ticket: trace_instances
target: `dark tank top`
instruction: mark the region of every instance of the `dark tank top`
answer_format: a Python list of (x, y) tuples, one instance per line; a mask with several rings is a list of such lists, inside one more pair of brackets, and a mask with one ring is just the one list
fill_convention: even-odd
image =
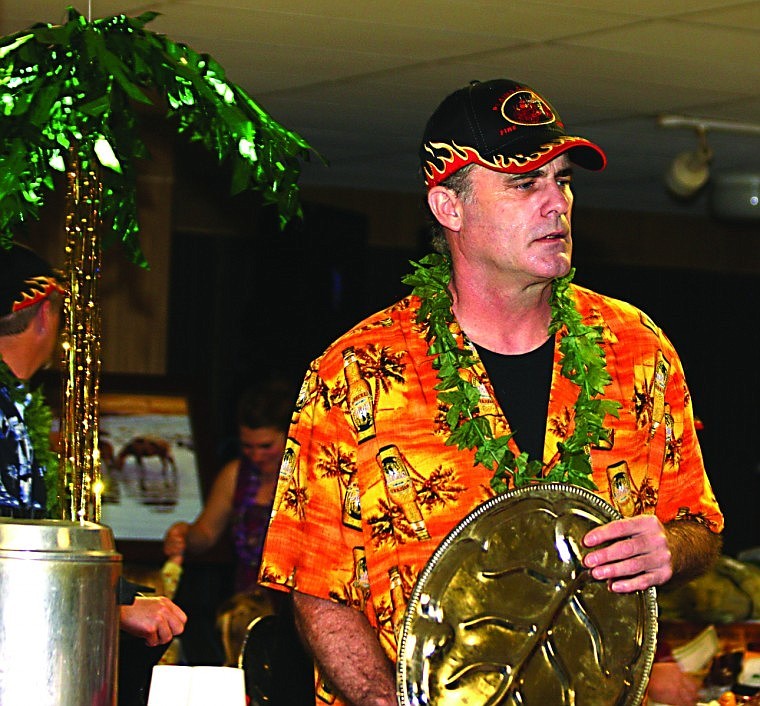
[(232, 536), (235, 548), (236, 562), (235, 589), (239, 591), (249, 590), (256, 587), (264, 539), (266, 533), (272, 505), (260, 505), (255, 502), (261, 482), (258, 467), (245, 456), (241, 456), (238, 470), (236, 487), (233, 499), (233, 509), (231, 523)]

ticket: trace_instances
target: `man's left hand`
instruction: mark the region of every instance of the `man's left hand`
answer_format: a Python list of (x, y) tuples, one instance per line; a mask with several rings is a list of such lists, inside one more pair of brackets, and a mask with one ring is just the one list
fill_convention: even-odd
[(584, 559), (584, 565), (590, 569), (593, 577), (600, 580), (607, 580), (612, 591), (620, 593), (628, 593), (663, 584), (670, 580), (673, 575), (672, 556), (665, 527), (655, 515), (639, 515), (634, 517), (616, 520), (588, 532), (584, 538), (584, 546), (591, 548), (604, 546), (588, 553)]
[(186, 614), (175, 604), (169, 599), (163, 596), (153, 597), (138, 596), (132, 605), (121, 606), (120, 621), (120, 628), (130, 634), (145, 639), (147, 646), (152, 647), (169, 642), (174, 637), (182, 633), (187, 619)]

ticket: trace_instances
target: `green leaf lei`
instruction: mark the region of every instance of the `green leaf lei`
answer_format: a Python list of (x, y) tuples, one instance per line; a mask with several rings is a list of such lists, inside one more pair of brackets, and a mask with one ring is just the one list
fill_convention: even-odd
[(38, 465), (45, 469), (45, 481), (47, 500), (46, 516), (51, 517), (56, 514), (58, 505), (58, 458), (50, 446), (50, 433), (53, 413), (45, 402), (41, 389), (30, 390), (28, 384), (18, 379), (0, 356), (0, 387), (7, 389), (12, 403), (24, 407), (24, 424), (28, 432), (35, 459)]
[(584, 325), (568, 290), (575, 271), (552, 282), (550, 335), (563, 330), (560, 345), (562, 374), (578, 386), (573, 434), (563, 442), (558, 442), (557, 461), (544, 475), (541, 460), (530, 460), (525, 452), (516, 457), (508, 445), (513, 433), (495, 438), (488, 418), (477, 414), (477, 405), (480, 395), (478, 388), (460, 375), (460, 370), (470, 367), (476, 362), (475, 352), (468, 346), (460, 348), (450, 328), (453, 318), (451, 294), (448, 287), (451, 275), (451, 266), (448, 257), (432, 253), (413, 265), (414, 271), (402, 280), (413, 287), (412, 294), (422, 299), (416, 322), (427, 326), (428, 353), (437, 357), (433, 365), (437, 369), (439, 382), (436, 386), (439, 400), (447, 406), (446, 420), (452, 431), (446, 443), (462, 449), (476, 449), (475, 462), (493, 471), (491, 485), (495, 492), (502, 493), (510, 488), (537, 482), (564, 482), (595, 490), (589, 452), (590, 446), (609, 441), (610, 433), (603, 425), (606, 414), (618, 416), (619, 402), (598, 398), (611, 381), (602, 344), (601, 327)]

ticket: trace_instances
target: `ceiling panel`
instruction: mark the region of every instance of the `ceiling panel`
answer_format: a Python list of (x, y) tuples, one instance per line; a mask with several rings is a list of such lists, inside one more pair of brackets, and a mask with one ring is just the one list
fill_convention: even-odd
[(749, 7), (757, 3), (751, 2), (744, 2), (733, 0), (669, 0), (665, 2), (661, 0), (572, 0), (566, 2), (560, 0), (543, 0), (542, 4), (559, 6), (565, 8), (583, 9), (601, 11), (609, 11), (613, 10), (644, 18), (688, 16), (698, 11), (715, 10), (731, 12), (736, 7)]
[[(662, 184), (662, 174), (675, 153), (695, 146), (695, 131), (659, 128), (656, 116), (667, 112), (760, 125), (760, 1), (722, 0), (522, 0), (413, 0), (163, 0), (94, 0), (76, 3), (81, 13), (99, 17), (117, 13), (135, 14), (151, 10), (162, 14), (146, 27), (217, 58), (229, 75), (281, 122), (305, 136), (331, 162), (328, 168), (315, 161), (304, 169), (302, 183), (419, 191), (416, 148), (427, 117), (444, 96), (471, 80), (505, 76), (522, 80), (545, 93), (573, 129), (602, 143), (610, 156), (610, 167), (602, 174), (580, 174), (577, 181), (581, 202), (612, 209), (635, 208), (700, 215), (706, 212), (705, 195), (686, 205), (669, 198)], [(760, 170), (760, 135), (707, 133), (714, 152), (713, 170)], [(7, 35), (38, 21), (61, 22), (70, 0), (0, 0), (0, 34)]]
[(745, 31), (757, 32), (760, 28), (760, 14), (756, 2), (746, 2), (737, 4), (727, 3), (728, 6), (715, 10), (708, 10), (701, 12), (693, 12), (687, 15), (686, 19), (691, 22), (708, 24), (736, 28)]
[(604, 52), (611, 57), (617, 56), (627, 65), (652, 81), (666, 82), (696, 89), (707, 87), (740, 92), (750, 95), (756, 94), (760, 77), (760, 62), (758, 58), (758, 34), (742, 30), (691, 25), (672, 21), (658, 21), (566, 40), (571, 44), (584, 47), (591, 51)]
[(199, 27), (203, 27), (203, 38), (211, 41), (221, 38), (246, 42), (254, 53), (261, 47), (273, 46), (286, 48), (296, 54), (303, 49), (316, 50), (329, 54), (343, 52), (353, 55), (355, 60), (368, 62), (361, 67), (367, 71), (373, 68), (372, 57), (396, 57), (403, 62), (433, 59), (455, 53), (467, 53), (475, 42), (484, 49), (508, 46), (518, 43), (519, 38), (510, 39), (499, 33), (480, 33), (474, 29), (469, 32), (453, 31), (449, 28), (427, 28), (422, 42), (419, 28), (412, 25), (377, 22), (362, 16), (349, 18), (331, 18), (329, 22), (315, 21), (313, 15), (254, 10), (222, 11), (214, 12), (203, 6), (188, 5), (184, 7), (180, 17), (161, 15), (150, 25), (153, 30), (167, 33), (171, 28), (173, 37), (180, 39), (196, 35)]

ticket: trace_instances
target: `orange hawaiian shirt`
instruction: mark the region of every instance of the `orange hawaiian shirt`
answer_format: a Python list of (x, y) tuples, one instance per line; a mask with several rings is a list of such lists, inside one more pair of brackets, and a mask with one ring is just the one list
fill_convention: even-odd
[[(451, 431), (446, 422), (446, 408), (433, 389), (438, 382), (423, 326), (414, 321), (420, 301), (411, 296), (370, 317), (335, 342), (309, 368), (294, 412), (263, 556), (260, 581), (270, 587), (297, 591), (346, 604), (364, 612), (377, 632), (384, 650), (394, 662), (406, 604), (419, 574), (441, 541), (474, 508), (492, 496), (491, 471), (473, 462), (474, 452), (445, 445)], [(632, 306), (573, 285), (570, 291), (586, 324), (601, 326), (611, 382), (604, 395), (621, 403), (619, 418), (607, 417), (605, 426), (613, 431), (609, 447), (591, 449), (593, 476), (599, 494), (626, 515), (654, 512), (664, 523), (680, 516), (699, 521), (719, 533), (724, 522), (706, 475), (695, 429), (690, 396), (678, 356), (669, 340), (647, 316)], [(562, 441), (571, 434), (577, 387), (561, 375), (556, 344), (543, 458), (548, 463)], [(496, 434), (508, 433), (509, 408), (502, 412), (481, 361), (467, 372), (481, 391), (479, 413), (488, 416)], [(327, 693), (322, 700), (340, 703)], [(460, 331), (460, 346), (468, 345)], [(512, 452), (520, 453), (512, 439)]]

